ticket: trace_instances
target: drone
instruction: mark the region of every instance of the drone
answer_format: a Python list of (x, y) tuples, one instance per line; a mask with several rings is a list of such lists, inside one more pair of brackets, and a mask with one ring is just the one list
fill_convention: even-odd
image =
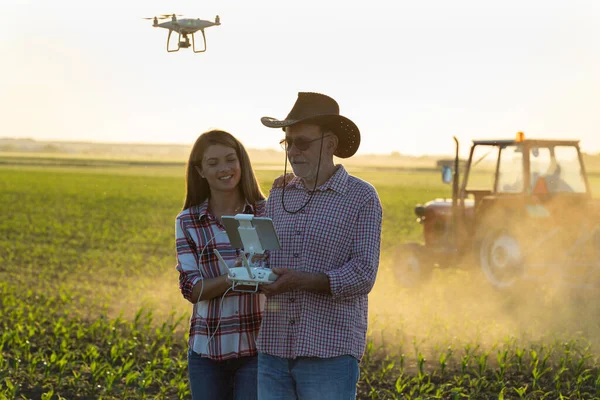
[[(208, 27), (220, 25), (220, 17), (217, 15), (214, 22), (213, 21), (197, 19), (177, 19), (177, 16), (182, 16), (179, 14), (163, 14), (158, 17), (148, 17), (142, 19), (153, 20), (153, 26), (164, 28), (169, 30), (167, 41), (167, 52), (175, 52), (182, 48), (190, 48), (190, 41), (187, 35), (191, 35), (192, 39), (191, 44), (194, 53), (206, 52), (206, 39), (204, 29)], [(194, 35), (196, 31), (201, 31), (204, 42), (204, 48), (201, 50), (196, 50), (195, 46)], [(169, 47), (171, 35), (173, 31), (177, 32), (179, 35), (177, 49), (172, 49)], [(171, 21), (159, 23), (160, 20), (165, 20), (171, 17)]]

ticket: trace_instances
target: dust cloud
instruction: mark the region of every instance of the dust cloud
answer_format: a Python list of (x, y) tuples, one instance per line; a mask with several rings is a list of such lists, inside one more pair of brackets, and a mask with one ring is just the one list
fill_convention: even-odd
[(406, 354), (414, 357), (418, 351), (430, 359), (451, 348), (455, 352), (464, 352), (465, 348), (477, 348), (480, 353), (491, 352), (504, 348), (540, 346), (574, 341), (594, 349), (600, 347), (600, 304), (597, 300), (600, 293), (596, 289), (559, 286), (529, 281), (523, 281), (508, 289), (497, 289), (484, 279), (478, 267), (471, 265), (464, 269), (435, 269), (430, 281), (417, 287), (409, 288), (400, 287), (396, 281), (393, 261), (389, 258), (381, 265), (376, 284), (369, 296), (370, 335), (376, 345), (383, 346), (390, 355)]
[[(62, 288), (67, 289), (77, 297), (82, 296), (88, 298), (84, 306), (75, 311), (85, 318), (92, 320), (101, 316), (113, 319), (118, 317), (128, 321), (133, 321), (138, 313), (142, 314), (142, 321), (150, 321), (151, 326), (157, 326), (179, 320), (175, 333), (187, 333), (189, 326), (189, 320), (192, 310), (192, 304), (183, 298), (178, 287), (178, 273), (172, 263), (164, 271), (156, 272), (143, 272), (143, 267), (135, 268), (120, 276), (108, 272), (92, 274), (87, 273), (78, 279), (63, 283)], [(85, 286), (81, 285), (82, 280), (86, 282)]]
[[(417, 287), (405, 289), (398, 284), (393, 256), (383, 253), (376, 283), (369, 297), (369, 335), (374, 344), (384, 346), (389, 355), (421, 353), (430, 358), (449, 348), (459, 351), (467, 346), (490, 352), (507, 345), (527, 347), (534, 345), (566, 342), (574, 340), (587, 343), (594, 349), (600, 348), (600, 291), (596, 289), (556, 285), (526, 280), (506, 289), (497, 289), (486, 280), (478, 266), (461, 263), (461, 268), (435, 268), (431, 280)], [(176, 332), (183, 334), (187, 332), (192, 305), (182, 297), (178, 287), (178, 272), (169, 264), (165, 269), (148, 275), (143, 273), (108, 279), (106, 274), (102, 274), (104, 281), (93, 283), (95, 300), (106, 307), (96, 309), (113, 318), (119, 316), (132, 321), (139, 309), (153, 312), (153, 324), (161, 324), (172, 316), (181, 319)]]
[[(435, 269), (430, 281), (414, 288), (402, 288), (396, 281), (391, 260), (381, 264), (377, 280), (369, 298), (369, 334), (376, 343), (385, 345), (391, 352), (413, 352), (415, 342), (419, 345), (419, 350), (426, 353), (427, 349), (457, 348), (469, 345), (491, 350), (504, 343), (511, 341), (525, 345), (559, 340), (566, 341), (578, 338), (588, 340), (596, 347), (600, 347), (600, 306), (598, 290), (542, 284), (532, 281), (521, 282), (514, 287), (507, 289), (497, 289), (484, 279), (477, 267), (469, 269)], [(130, 278), (113, 285), (97, 286), (96, 297), (99, 303), (104, 305), (107, 316), (112, 318), (120, 316), (131, 321), (140, 309), (152, 312), (154, 324), (160, 324), (172, 315), (183, 319), (177, 328), (177, 332), (186, 332), (192, 305), (182, 297), (178, 287), (178, 273), (168, 270), (151, 276)]]

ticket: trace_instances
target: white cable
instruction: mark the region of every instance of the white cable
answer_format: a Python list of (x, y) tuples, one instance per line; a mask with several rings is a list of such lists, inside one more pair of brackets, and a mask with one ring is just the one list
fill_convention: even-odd
[[(200, 292), (197, 298), (196, 305), (195, 303), (197, 309), (198, 302), (199, 303), (203, 292), (204, 284), (204, 279), (202, 279), (200, 280), (201, 284), (201, 287)], [(197, 316), (197, 313), (196, 314)]]
[[(219, 309), (219, 318), (217, 326), (215, 330), (211, 336), (209, 326), (207, 321), (206, 327), (209, 338), (206, 344), (205, 351), (208, 355), (208, 346), (210, 342), (218, 330), (222, 316), (222, 307), (223, 301), (226, 295), (229, 291), (233, 289), (233, 284), (232, 287), (229, 287), (222, 296)], [(202, 318), (198, 313), (198, 305), (200, 301), (204, 286), (204, 278), (200, 266), (197, 267), (202, 277), (201, 282), (201, 290), (196, 303), (196, 317)], [(221, 231), (206, 243), (203, 248), (198, 258), (200, 261), (204, 252), (210, 243), (222, 234), (226, 234), (226, 231)], [(217, 253), (219, 258), (221, 259), (220, 254)]]
[(218, 237), (223, 234), (226, 234), (226, 231), (221, 231), (216, 235), (212, 236), (214, 237), (208, 241), (203, 248), (199, 256), (199, 258), (200, 260), (203, 254), (203, 253), (208, 246), (212, 241)]
[[(198, 270), (202, 278), (201, 280), (202, 282), (201, 290), (196, 302), (196, 317), (201, 317), (198, 313), (198, 305), (200, 302), (201, 296), (203, 292), (204, 278), (199, 264), (198, 266)], [(212, 237), (204, 246), (198, 258), (200, 265), (200, 261), (204, 252), (210, 243), (218, 237), (223, 234), (226, 234), (226, 231), (222, 231)]]
[[(208, 323), (206, 324), (207, 334), (209, 337), (206, 344), (205, 349), (205, 353), (208, 354), (209, 353), (208, 348), (210, 342), (214, 337), (219, 328), (222, 317), (222, 308), (223, 302), (225, 297), (229, 291), (234, 289), (235, 285), (235, 282), (232, 282), (232, 286), (227, 289), (222, 296), (220, 303), (219, 310), (219, 318), (217, 326), (212, 334), (210, 334), (210, 329)], [(205, 250), (212, 241), (222, 234), (226, 233), (226, 231), (221, 231), (206, 243), (198, 257), (200, 261)], [(203, 292), (204, 284), (204, 277), (201, 281), (201, 290), (196, 303), (196, 316), (202, 318), (198, 314), (198, 303), (200, 303), (200, 299)], [(226, 263), (221, 257), (220, 253), (216, 252), (216, 254), (220, 260), (227, 267)], [(253, 331), (253, 335), (256, 345), (256, 336)], [(246, 258), (244, 253), (242, 253), (242, 257), (244, 260)], [(199, 266), (198, 269), (202, 277), (202, 272)], [(245, 260), (247, 264), (249, 261)]]
[[(221, 321), (222, 315), (222, 309), (223, 301), (228, 292), (233, 289), (233, 286), (227, 289), (222, 296), (219, 308), (219, 318), (218, 323), (213, 333), (209, 338), (206, 344), (205, 351), (205, 353), (209, 354), (208, 347), (210, 342), (218, 330)], [(209, 332), (208, 322), (207, 324), (207, 332)]]

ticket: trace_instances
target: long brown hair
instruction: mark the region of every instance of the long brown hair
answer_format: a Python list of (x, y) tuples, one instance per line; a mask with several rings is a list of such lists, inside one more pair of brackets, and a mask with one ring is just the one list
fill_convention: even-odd
[(195, 166), (200, 166), (204, 153), (209, 146), (218, 144), (234, 149), (240, 164), (241, 172), (241, 178), (238, 187), (244, 199), (254, 206), (259, 200), (264, 200), (265, 196), (261, 190), (257, 179), (255, 175), (247, 152), (242, 143), (229, 133), (221, 130), (210, 130), (200, 135), (193, 146), (186, 167), (186, 195), (183, 210), (187, 209), (193, 206), (201, 204), (210, 197), (210, 188), (206, 179), (201, 177), (199, 173), (195, 170)]

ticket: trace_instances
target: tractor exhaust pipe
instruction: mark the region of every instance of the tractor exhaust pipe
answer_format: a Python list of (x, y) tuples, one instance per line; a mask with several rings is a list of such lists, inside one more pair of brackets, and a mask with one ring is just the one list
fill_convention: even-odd
[(459, 178), (459, 142), (456, 136), (452, 136), (455, 142), (455, 148), (454, 171), (453, 177), (452, 196), (452, 217), (453, 235), (455, 248), (458, 248), (458, 236), (457, 238), (458, 230), (458, 204)]
[(455, 149), (454, 172), (453, 176), (452, 199), (452, 203), (453, 211), (455, 214), (457, 204), (459, 184), (459, 143), (457, 137), (453, 136), (455, 143)]

